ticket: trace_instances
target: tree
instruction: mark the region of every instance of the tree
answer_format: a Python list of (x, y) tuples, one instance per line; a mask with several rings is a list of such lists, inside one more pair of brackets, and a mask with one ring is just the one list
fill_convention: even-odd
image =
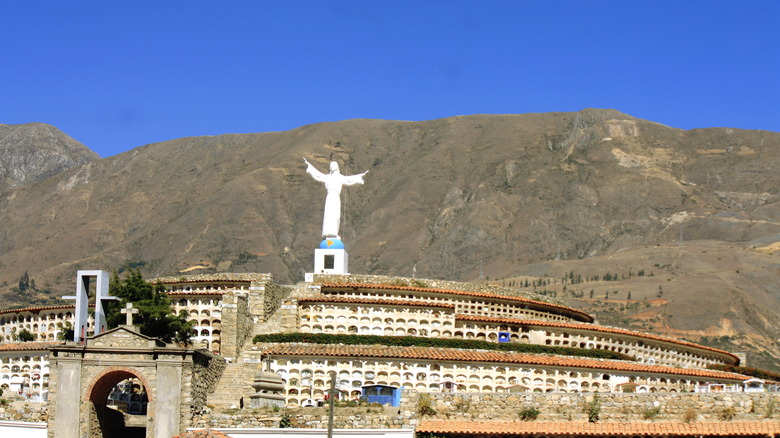
[(73, 326), (71, 322), (65, 322), (65, 324), (57, 323), (59, 331), (57, 337), (59, 340), (72, 341), (74, 337), (74, 330)]
[(107, 323), (109, 327), (115, 327), (125, 323), (126, 316), (120, 312), (129, 302), (140, 311), (134, 317), (134, 325), (138, 326), (141, 333), (145, 335), (159, 338), (165, 342), (177, 342), (181, 344), (189, 344), (193, 323), (188, 321), (185, 316), (173, 314), (171, 304), (164, 287), (160, 284), (152, 284), (144, 280), (140, 270), (129, 269), (126, 275), (122, 280), (116, 270), (112, 275), (109, 287), (110, 294), (120, 298), (119, 302), (110, 303), (107, 313)]
[(30, 284), (29, 275), (28, 276), (28, 271), (24, 271), (26, 272), (20, 277), (18, 288), (20, 292), (23, 292), (29, 288)]
[(35, 340), (35, 336), (29, 331), (27, 329), (23, 329), (17, 333), (16, 336), (16, 340), (22, 342), (31, 342)]

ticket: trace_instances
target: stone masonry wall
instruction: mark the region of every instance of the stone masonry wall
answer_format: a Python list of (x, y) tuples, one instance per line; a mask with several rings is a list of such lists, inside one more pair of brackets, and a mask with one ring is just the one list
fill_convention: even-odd
[[(334, 427), (341, 429), (370, 428), (414, 429), (421, 418), (487, 421), (493, 420), (520, 421), (522, 410), (533, 408), (540, 412), (535, 421), (559, 422), (574, 421), (587, 422), (589, 413), (595, 410), (599, 422), (705, 422), (777, 420), (780, 416), (780, 393), (731, 393), (709, 394), (684, 393), (676, 394), (604, 394), (572, 393), (567, 394), (451, 393), (419, 393), (413, 390), (405, 390), (402, 395), (401, 406), (396, 408), (374, 406), (340, 407), (335, 410)], [(201, 428), (216, 427), (233, 428), (278, 427), (281, 420), (286, 417), (292, 427), (326, 429), (328, 420), (326, 407), (317, 408), (259, 409), (205, 411), (193, 418), (193, 427)]]
[(253, 329), (254, 321), (249, 307), (248, 296), (246, 295), (238, 295), (236, 302), (236, 313), (237, 311), (236, 320), (236, 344), (238, 348), (236, 354), (237, 356), (239, 354), (248, 337), (251, 335)]
[(254, 322), (249, 307), (247, 294), (236, 291), (232, 291), (223, 295), (222, 316), (222, 331), (223, 335), (221, 339), (221, 355), (229, 360), (235, 359), (239, 354), (244, 343), (251, 332)]
[[(319, 429), (328, 429), (328, 407), (322, 407), (287, 409), (281, 409), (275, 410), (270, 408), (216, 411), (206, 412), (195, 416), (192, 428), (278, 428), (283, 418), (289, 419), (289, 427)], [(415, 428), (414, 415), (410, 412), (403, 412), (396, 408), (376, 406), (360, 407), (337, 407), (334, 411), (334, 429), (355, 429), (359, 428), (372, 429), (411, 429)]]
[(265, 285), (264, 312), (264, 320), (266, 320), (273, 315), (280, 306), (283, 299), (291, 293), (292, 289), (293, 288), (276, 284), (270, 283)]
[[(517, 394), (507, 393), (478, 394), (464, 393), (426, 393), (416, 395), (419, 407), (420, 403), (430, 405), (429, 418), (469, 420), (519, 420), (522, 409), (534, 408), (540, 413), (536, 421), (588, 421), (589, 412), (596, 411), (600, 422), (632, 422), (656, 420), (673, 422), (694, 421), (759, 421), (764, 419), (780, 417), (780, 393), (719, 393), (715, 394), (693, 393), (597, 394), (589, 393)], [(416, 397), (410, 393), (410, 398)]]
[(42, 422), (48, 422), (48, 412), (46, 404), (38, 403), (31, 403), (24, 401), (17, 401), (1, 407), (0, 408), (0, 421)]
[(201, 411), (206, 404), (208, 394), (213, 393), (226, 366), (226, 362), (222, 357), (204, 351), (194, 356), (191, 379), (191, 402), (189, 415), (193, 415)]

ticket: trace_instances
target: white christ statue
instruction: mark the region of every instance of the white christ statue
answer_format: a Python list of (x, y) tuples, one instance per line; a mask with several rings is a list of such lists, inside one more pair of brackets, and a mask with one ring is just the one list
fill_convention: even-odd
[(332, 160), (330, 164), (330, 172), (326, 174), (320, 172), (310, 163), (304, 158), (307, 165), (306, 171), (317, 181), (324, 183), (327, 193), (324, 210), (322, 233), (322, 238), (339, 238), (339, 231), (341, 207), (340, 195), (343, 185), (364, 184), (363, 177), (368, 171), (356, 175), (346, 176), (340, 173), (338, 164)]

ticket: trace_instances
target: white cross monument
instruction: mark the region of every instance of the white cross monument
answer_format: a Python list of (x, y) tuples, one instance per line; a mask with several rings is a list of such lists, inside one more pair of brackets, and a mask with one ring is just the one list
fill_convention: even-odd
[(139, 313), (139, 309), (135, 308), (134, 308), (132, 303), (127, 303), (125, 307), (126, 308), (121, 309), (120, 312), (126, 315), (126, 323), (125, 325), (129, 327), (133, 327), (133, 315)]

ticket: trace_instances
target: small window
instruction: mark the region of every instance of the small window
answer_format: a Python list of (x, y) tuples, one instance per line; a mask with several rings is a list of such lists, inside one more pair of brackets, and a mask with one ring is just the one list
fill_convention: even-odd
[(324, 268), (327, 269), (334, 269), (335, 261), (335, 256), (333, 255), (325, 255), (324, 258)]

